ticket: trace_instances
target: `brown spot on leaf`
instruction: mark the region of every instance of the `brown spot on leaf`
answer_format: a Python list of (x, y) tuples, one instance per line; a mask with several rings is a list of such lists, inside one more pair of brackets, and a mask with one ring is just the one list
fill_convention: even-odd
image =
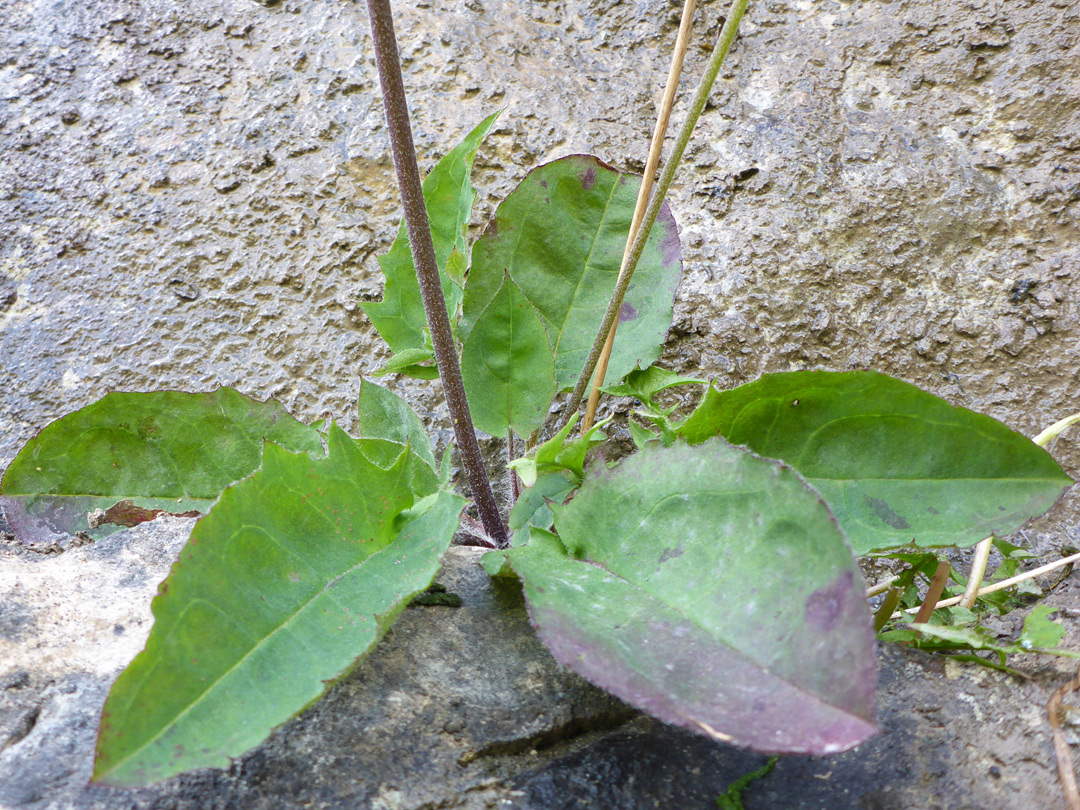
[(865, 501), (878, 519), (894, 529), (903, 530), (911, 528), (905, 518), (895, 512), (885, 500), (866, 496)]
[(685, 547), (681, 544), (674, 548), (666, 548), (659, 558), (659, 563), (662, 564), (670, 560), (682, 556), (685, 552)]
[(584, 190), (588, 191), (595, 185), (597, 174), (595, 167), (591, 167), (586, 170), (581, 179), (582, 185)]
[(620, 310), (619, 319), (620, 322), (630, 321), (636, 319), (638, 315), (638, 311), (628, 302), (624, 302)]
[(195, 510), (179, 513), (173, 513), (160, 509), (146, 509), (135, 504), (129, 500), (122, 500), (105, 511), (104, 518), (100, 520), (99, 525), (110, 524), (125, 527), (132, 527), (151, 520), (163, 514), (179, 517), (199, 517), (201, 513)]

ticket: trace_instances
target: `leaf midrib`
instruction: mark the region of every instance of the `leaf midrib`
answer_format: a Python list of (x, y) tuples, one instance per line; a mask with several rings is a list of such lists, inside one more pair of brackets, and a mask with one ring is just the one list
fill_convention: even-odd
[[(121, 760), (106, 773), (114, 773), (125, 764), (151, 746), (165, 733), (212, 693), (219, 683), (227, 677), (271, 639), (284, 629), (341, 579), (362, 566), (374, 556), (392, 545), (397, 538), (391, 538), (386, 544), (368, 554), (364, 558), (332, 578), (269, 633), (260, 639), (232, 665), (225, 670), (176, 715), (164, 724), (157, 733)], [(293, 557), (299, 558), (308, 570), (314, 570), (294, 549), (285, 546), (264, 527), (245, 523), (229, 534), (230, 542), (240, 531), (255, 529), (267, 535), (269, 539)], [(301, 499), (302, 504), (329, 525), (334, 526), (330, 516), (305, 499)], [(150, 667), (132, 693), (132, 697), (125, 709), (126, 713), (155, 667)], [(355, 483), (351, 478), (330, 475), (326, 476), (348, 484)], [(174, 629), (179, 626), (183, 613), (190, 609), (189, 604), (169, 629)], [(287, 489), (295, 494), (304, 494), (290, 485)], [(202, 600), (216, 609), (221, 610), (211, 602)], [(330, 596), (334, 603), (341, 607), (335, 597)]]
[(558, 358), (561, 339), (564, 333), (572, 311), (585, 282), (599, 238), (600, 233), (603, 229), (612, 200), (623, 174), (617, 173), (608, 195), (598, 224), (594, 233), (584, 265), (565, 315), (559, 329), (557, 338), (552, 349), (553, 358)]
[[(1007, 448), (1011, 444), (1010, 440), (1015, 436), (1023, 438), (1022, 434), (1011, 433), (1007, 436), (994, 436), (980, 424), (967, 425), (958, 423), (955, 419), (946, 421), (932, 418), (921, 414), (905, 413), (893, 411), (863, 411), (856, 413), (832, 416), (818, 425), (802, 439), (797, 458), (785, 460), (798, 470), (803, 462), (812, 440), (821, 432), (836, 423), (851, 419), (894, 417), (915, 420), (940, 428), (954, 428), (970, 432), (985, 440)], [(832, 479), (822, 476), (812, 476), (820, 480), (955, 480), (964, 481), (971, 480), (1034, 481), (1045, 480), (1041, 478), (980, 478), (920, 479), (886, 478), (878, 479), (862, 477), (849, 479)], [(740, 408), (727, 419), (726, 424), (728, 431), (737, 423), (742, 415), (752, 406), (760, 403), (762, 399), (751, 399), (743, 403)], [(802, 388), (782, 397), (775, 395), (767, 397), (778, 405), (792, 397), (807, 396)], [(976, 417), (984, 415), (954, 406), (942, 400), (944, 404), (957, 414), (969, 414)], [(778, 408), (774, 413), (773, 423), (764, 431), (767, 443), (775, 426), (779, 412)], [(835, 393), (832, 389), (812, 388), (808, 390)], [(1008, 426), (996, 422), (989, 417), (985, 417), (1008, 431)], [(717, 433), (724, 430), (725, 425), (722, 421)], [(864, 390), (868, 385), (860, 385), (858, 391)], [(803, 473), (804, 477), (811, 478), (809, 474)]]
[[(392, 542), (373, 552), (357, 563), (331, 579), (296, 610), (287, 616), (284, 621), (260, 639), (246, 653), (211, 682), (206, 687), (199, 695), (172, 718), (164, 724), (156, 734), (115, 764), (107, 771), (102, 772), (102, 776), (114, 773), (148, 749), (170, 729), (207, 698), (223, 680), (239, 668), (271, 639), (283, 631), (318, 599), (328, 592), (336, 583), (365, 564), (375, 555), (392, 545)], [(332, 595), (329, 595), (336, 605), (342, 607)], [(206, 602), (216, 609), (220, 609), (211, 602)], [(236, 537), (234, 531), (229, 538)]]

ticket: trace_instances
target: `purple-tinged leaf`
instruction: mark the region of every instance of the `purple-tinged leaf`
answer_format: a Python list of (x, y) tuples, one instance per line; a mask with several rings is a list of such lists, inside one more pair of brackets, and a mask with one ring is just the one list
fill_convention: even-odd
[(848, 749), (874, 733), (872, 705), (875, 683), (873, 634), (861, 578), (842, 535), (819, 498), (791, 469), (716, 440), (697, 447), (649, 445), (613, 470), (595, 469), (570, 504), (553, 508), (558, 536), (533, 528), (530, 544), (488, 556), (505, 555), (523, 582), (532, 620), (558, 660), (610, 692), (666, 721), (727, 742), (764, 751), (826, 754)]

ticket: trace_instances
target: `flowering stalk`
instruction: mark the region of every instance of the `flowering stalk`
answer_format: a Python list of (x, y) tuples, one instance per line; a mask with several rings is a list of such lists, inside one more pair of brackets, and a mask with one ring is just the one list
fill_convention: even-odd
[(645, 245), (697, 122), (703, 112), (720, 69), (737, 33), (739, 24), (750, 0), (733, 0), (727, 17), (715, 45), (685, 119), (656, 188), (653, 193), (630, 252), (626, 260), (588, 359), (564, 410), (558, 427), (562, 428), (577, 411), (592, 378), (608, 336), (619, 314), (627, 290)]
[(374, 42), (376, 59), (394, 162), (414, 264), (432, 340), (438, 371), (442, 381), (458, 447), (484, 530), (499, 547), (508, 547), (509, 539), (501, 519), (479, 448), (467, 400), (441, 285), (414, 147), (389, 0), (367, 0)]

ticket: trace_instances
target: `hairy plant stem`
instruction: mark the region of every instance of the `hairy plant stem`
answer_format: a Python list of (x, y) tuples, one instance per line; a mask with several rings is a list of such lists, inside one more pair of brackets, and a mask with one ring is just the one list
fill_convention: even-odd
[(393, 157), (412, 254), (437, 363), (462, 460), (484, 530), (501, 547), (509, 546), (509, 539), (502, 521), (479, 448), (467, 401), (438, 270), (415, 152), (389, 0), (367, 0), (376, 58)]
[(651, 231), (697, 122), (703, 112), (720, 69), (737, 33), (738, 27), (749, 0), (734, 0), (715, 45), (686, 117), (650, 202), (625, 265), (625, 272), (621, 274), (584, 368), (567, 403), (557, 429), (561, 429), (577, 411), (591, 380), (608, 335), (619, 314), (628, 287)]

